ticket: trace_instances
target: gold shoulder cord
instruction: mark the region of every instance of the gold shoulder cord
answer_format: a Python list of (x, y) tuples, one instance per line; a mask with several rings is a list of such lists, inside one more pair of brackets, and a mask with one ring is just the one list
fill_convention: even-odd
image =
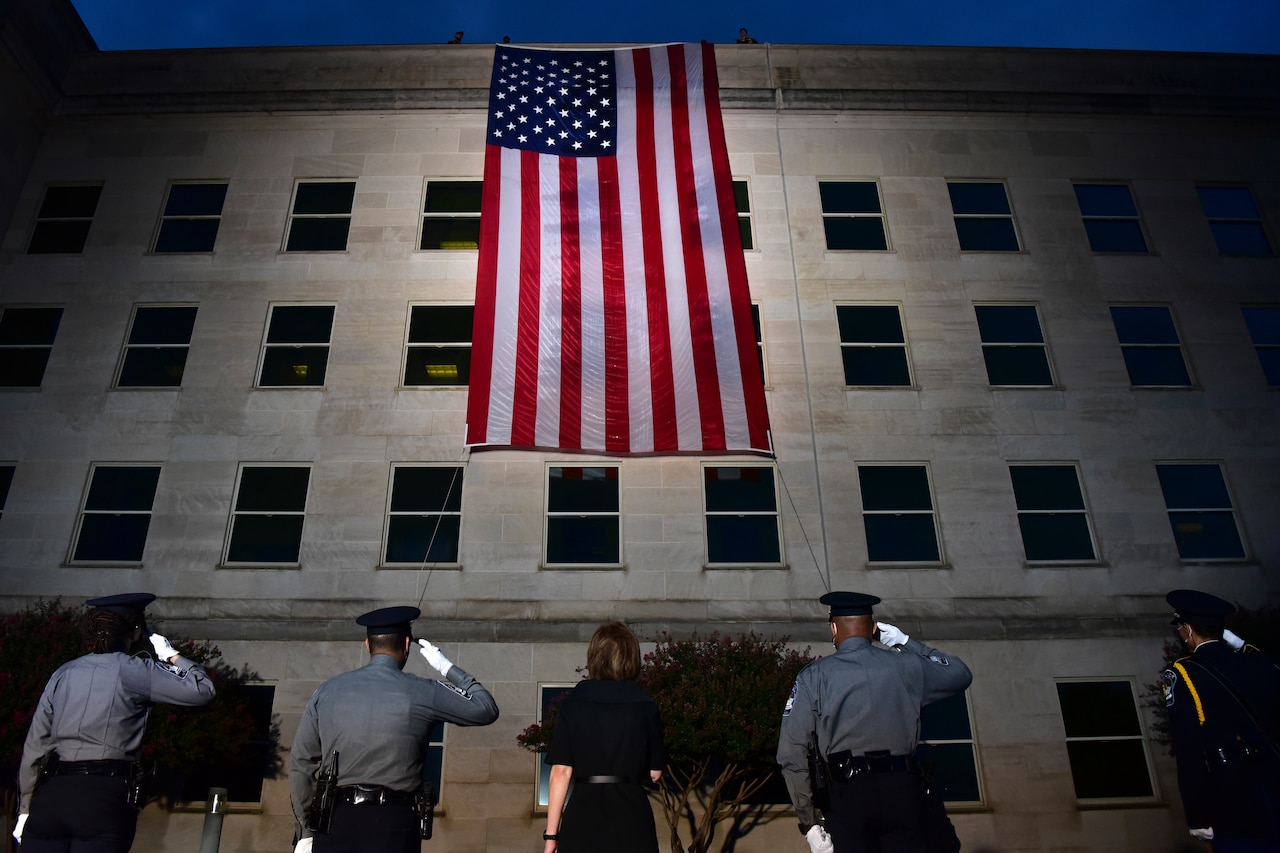
[(1173, 666), (1183, 677), (1195, 705), (1198, 719), (1201, 726), (1205, 724), (1205, 716), (1201, 700), (1195, 686), (1181, 662), (1176, 662)]

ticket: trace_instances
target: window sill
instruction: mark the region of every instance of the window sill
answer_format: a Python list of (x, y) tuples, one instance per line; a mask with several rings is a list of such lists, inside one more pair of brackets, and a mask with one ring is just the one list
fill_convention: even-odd
[(1026, 560), (1023, 565), (1025, 569), (1085, 569), (1110, 568), (1110, 564), (1103, 560), (1088, 561), (1078, 560), (1054, 560), (1034, 561)]
[(327, 385), (296, 385), (270, 386), (254, 385), (251, 390), (256, 391), (260, 390), (265, 391), (327, 391)]
[(921, 386), (914, 384), (910, 385), (844, 385), (845, 391), (922, 391)]
[(1256, 560), (1249, 558), (1239, 558), (1235, 557), (1219, 558), (1206, 558), (1183, 559), (1179, 558), (1179, 565), (1184, 566), (1222, 566), (1261, 567)]
[(1169, 809), (1169, 803), (1150, 799), (1118, 800), (1100, 800), (1096, 801), (1082, 800), (1077, 800), (1077, 809), (1081, 811), (1092, 811), (1144, 809)]
[(466, 390), (470, 387), (466, 384), (452, 385), (405, 385), (401, 384), (396, 386), (394, 390), (398, 392), (406, 391), (410, 392), (439, 390), (442, 391), (453, 391)]
[(557, 572), (574, 571), (596, 572), (601, 571), (626, 571), (626, 563), (604, 564), (552, 564), (540, 562), (537, 567), (539, 571), (553, 571)]
[(108, 389), (113, 392), (119, 391), (124, 392), (177, 392), (182, 390), (182, 386), (178, 385), (174, 386), (115, 385), (113, 385)]
[(951, 570), (952, 566), (947, 562), (876, 562), (868, 561), (865, 565), (867, 570), (905, 569), (920, 570)]
[(703, 563), (702, 571), (735, 571), (739, 570), (754, 571), (790, 571), (789, 563), (725, 563)]
[(1175, 391), (1182, 392), (1203, 391), (1203, 388), (1194, 384), (1189, 385), (1130, 385), (1130, 390), (1135, 391)]
[(288, 563), (264, 563), (242, 562), (233, 563), (221, 562), (214, 567), (219, 570), (300, 570), (301, 566), (300, 562)]
[(421, 563), (379, 563), (373, 567), (378, 571), (417, 571), (422, 569), (448, 571), (461, 571), (464, 565), (459, 562), (445, 563), (435, 563), (428, 561)]
[(140, 561), (96, 560), (70, 560), (60, 563), (60, 568), (75, 569), (96, 569), (109, 568), (132, 569), (144, 568), (144, 563)]

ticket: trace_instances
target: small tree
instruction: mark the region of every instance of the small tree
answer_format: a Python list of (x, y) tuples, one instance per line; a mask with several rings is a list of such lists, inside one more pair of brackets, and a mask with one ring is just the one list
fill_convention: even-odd
[[(783, 707), (797, 673), (813, 659), (808, 654), (786, 649), (787, 638), (769, 640), (750, 633), (737, 638), (715, 635), (678, 640), (663, 633), (653, 651), (644, 655), (640, 681), (660, 709), (668, 763), (659, 786), (673, 853), (706, 853), (711, 849), (719, 822), (744, 816), (752, 799), (777, 772), (775, 756)], [(526, 728), (516, 739), (520, 747), (543, 753), (551, 742), (556, 708), (553, 704), (544, 722)], [(689, 838), (687, 846), (680, 831), (687, 826)], [(721, 849), (728, 849), (733, 840), (726, 838)]]

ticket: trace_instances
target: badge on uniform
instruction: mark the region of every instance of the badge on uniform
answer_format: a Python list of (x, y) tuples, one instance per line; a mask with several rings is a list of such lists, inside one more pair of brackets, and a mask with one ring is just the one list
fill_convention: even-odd
[(798, 684), (794, 683), (789, 697), (785, 705), (783, 715), (785, 717), (789, 716), (794, 706), (797, 695)]
[(1163, 689), (1166, 707), (1172, 707), (1175, 701), (1174, 694), (1174, 689), (1177, 682), (1177, 673), (1171, 669), (1164, 671), (1161, 678)]

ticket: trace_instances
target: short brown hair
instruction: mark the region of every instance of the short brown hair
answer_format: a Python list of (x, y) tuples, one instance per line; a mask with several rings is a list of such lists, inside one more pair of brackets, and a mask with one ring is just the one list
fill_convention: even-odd
[(604, 680), (636, 680), (640, 672), (640, 655), (638, 638), (625, 623), (615, 621), (601, 625), (595, 632), (589, 643), (587, 654), (587, 670), (590, 678)]

